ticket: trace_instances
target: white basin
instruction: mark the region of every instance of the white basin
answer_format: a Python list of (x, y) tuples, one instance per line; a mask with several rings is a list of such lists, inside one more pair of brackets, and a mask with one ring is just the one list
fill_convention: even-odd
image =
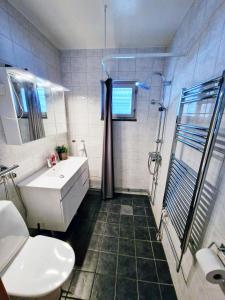
[(79, 170), (86, 161), (87, 163), (87, 158), (83, 157), (69, 157), (67, 160), (61, 161), (55, 165), (55, 166), (50, 169), (46, 168), (44, 168), (30, 176), (21, 182), (20, 181), (19, 186), (35, 187), (55, 189), (61, 189)]
[(28, 223), (29, 227), (34, 228), (40, 227), (44, 229), (60, 231), (66, 231), (81, 202), (83, 199), (89, 187), (89, 181), (88, 160), (84, 157), (69, 157), (68, 160), (62, 161), (52, 168), (50, 169), (44, 168), (22, 181), (19, 185), (24, 202), (28, 212)]

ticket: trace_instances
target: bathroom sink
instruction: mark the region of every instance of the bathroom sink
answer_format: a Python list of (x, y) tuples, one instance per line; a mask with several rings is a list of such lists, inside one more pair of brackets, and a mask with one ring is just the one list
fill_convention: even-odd
[(83, 157), (69, 157), (67, 160), (61, 161), (58, 163), (53, 167), (49, 169), (47, 167), (42, 169), (29, 177), (20, 183), (19, 186), (25, 185), (31, 187), (57, 189), (62, 189), (65, 184), (75, 175), (79, 175), (80, 172), (79, 172), (82, 166), (86, 161), (87, 163), (87, 158)]
[(29, 227), (34, 228), (40, 227), (44, 229), (60, 231), (66, 231), (81, 202), (88, 190), (89, 186), (89, 180), (88, 161), (86, 157), (69, 157), (68, 159), (60, 162), (50, 169), (46, 167), (27, 178), (18, 184), (26, 207), (28, 212), (28, 221)]
[(64, 169), (60, 167), (59, 168), (55, 167), (54, 167), (47, 172), (46, 173), (45, 175), (48, 177), (54, 177), (65, 178), (66, 175), (64, 174), (66, 173)]

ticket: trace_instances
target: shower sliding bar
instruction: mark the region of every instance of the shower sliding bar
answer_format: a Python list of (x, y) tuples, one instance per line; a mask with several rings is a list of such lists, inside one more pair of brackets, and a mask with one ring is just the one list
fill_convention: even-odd
[[(183, 89), (179, 110), (176, 121), (176, 127), (173, 142), (166, 186), (163, 202), (163, 211), (166, 211), (176, 232), (181, 244), (181, 253), (178, 261), (176, 256), (177, 270), (179, 272), (184, 254), (191, 240), (193, 249), (197, 249), (197, 246), (193, 244), (195, 240), (202, 238), (196, 227), (193, 227), (194, 223), (198, 225), (201, 230), (204, 223), (205, 205), (207, 201), (207, 193), (209, 184), (205, 181), (213, 150), (218, 151), (220, 140), (218, 143), (216, 140), (225, 105), (225, 72), (222, 76), (193, 87), (189, 89)], [(214, 109), (208, 127), (186, 122), (182, 122), (186, 110), (183, 108), (193, 102), (202, 102), (203, 105), (209, 98), (214, 104)], [(194, 166), (198, 166), (196, 171), (188, 164), (190, 157), (185, 160), (185, 152), (179, 155), (179, 159), (176, 157), (180, 148), (177, 148), (178, 143), (184, 147), (191, 148), (201, 153), (199, 162), (194, 162)], [(163, 213), (162, 213), (159, 230), (160, 231), (163, 224)], [(195, 158), (198, 159), (199, 155)], [(222, 140), (221, 144), (224, 144)]]

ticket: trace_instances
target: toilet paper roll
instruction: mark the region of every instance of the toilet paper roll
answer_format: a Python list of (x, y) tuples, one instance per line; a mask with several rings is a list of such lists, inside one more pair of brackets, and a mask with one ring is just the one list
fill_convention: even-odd
[(211, 283), (215, 284), (219, 284), (224, 283), (225, 279), (225, 268), (223, 264), (215, 252), (208, 248), (203, 248), (196, 253), (196, 257), (199, 264), (201, 268), (204, 273), (206, 279)]

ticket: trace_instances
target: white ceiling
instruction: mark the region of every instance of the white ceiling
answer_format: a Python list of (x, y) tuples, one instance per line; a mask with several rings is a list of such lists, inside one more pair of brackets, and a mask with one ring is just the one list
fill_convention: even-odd
[(107, 48), (125, 47), (130, 48), (138, 48), (158, 46), (168, 46), (172, 38), (194, 0), (10, 0), (10, 3), (20, 11), (59, 49), (104, 48), (104, 3), (106, 2), (108, 6), (107, 11)]

